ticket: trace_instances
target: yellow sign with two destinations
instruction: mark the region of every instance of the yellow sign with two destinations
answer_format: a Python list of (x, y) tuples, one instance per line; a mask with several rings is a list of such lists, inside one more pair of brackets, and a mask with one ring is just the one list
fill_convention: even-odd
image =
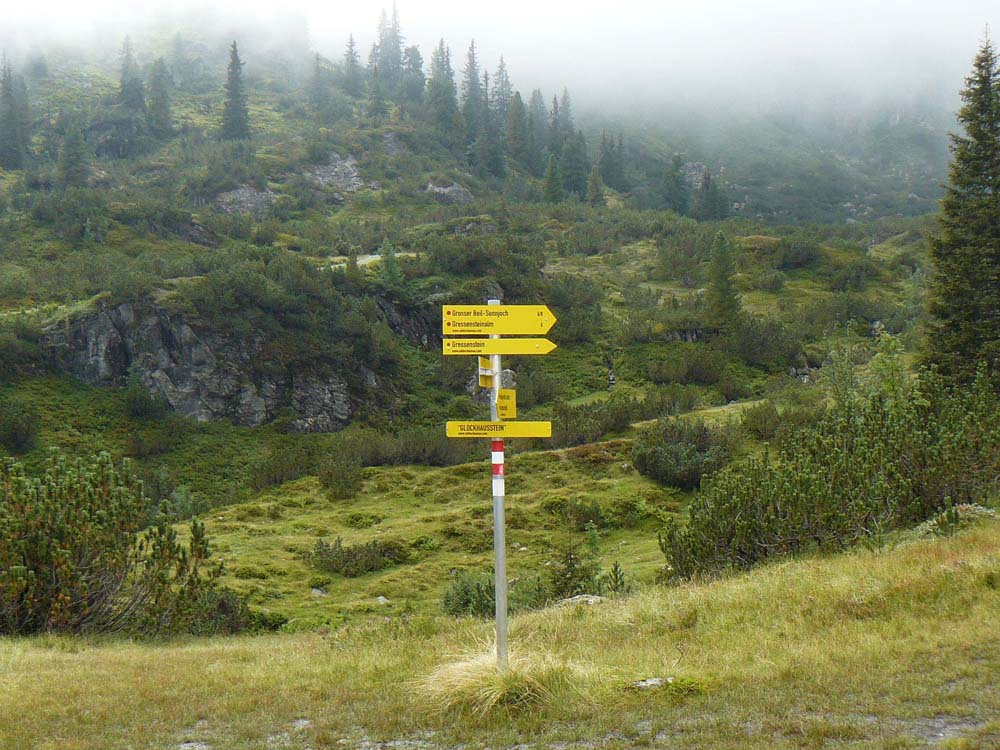
[(488, 421), (448, 421), (446, 427), (447, 438), (551, 438), (552, 430), (551, 421), (496, 422)]
[(502, 388), (498, 390), (497, 411), (499, 419), (504, 420), (515, 420), (517, 415), (516, 404), (516, 389), (504, 389)]
[(557, 321), (556, 317), (546, 305), (444, 305), (442, 313), (442, 332), (446, 335), (541, 335), (547, 333)]
[(541, 338), (474, 339), (459, 338), (461, 339), (444, 339), (442, 351), (444, 355), (541, 355), (548, 354), (556, 348), (556, 344), (547, 339)]

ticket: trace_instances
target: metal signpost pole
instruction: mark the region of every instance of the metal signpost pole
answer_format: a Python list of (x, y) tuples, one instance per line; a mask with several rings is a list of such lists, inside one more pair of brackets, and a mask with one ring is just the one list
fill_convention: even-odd
[[(495, 588), (496, 638), (498, 668), (506, 669), (508, 664), (507, 621), (507, 586), (505, 532), (505, 515), (504, 440), (492, 440), (492, 481), (495, 564), (494, 568)], [(501, 381), (501, 358), (499, 354), (493, 354), (490, 358), (493, 377), (490, 401), (491, 421), (499, 422), (498, 403)], [(487, 301), (489, 306), (500, 305), (500, 300), (492, 299)], [(499, 335), (491, 334), (490, 339), (500, 339)]]

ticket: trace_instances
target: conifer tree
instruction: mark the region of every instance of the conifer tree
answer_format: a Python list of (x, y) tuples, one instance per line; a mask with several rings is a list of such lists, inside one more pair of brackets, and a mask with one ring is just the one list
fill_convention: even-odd
[(474, 147), (474, 152), (476, 167), (481, 175), (491, 175), (495, 177), (503, 177), (505, 173), (505, 165), (503, 147), (495, 111), (489, 99), (490, 86), (488, 73), (484, 72), (482, 89), (484, 93), (480, 114), (481, 130)]
[(407, 101), (416, 104), (422, 103), (424, 98), (424, 92), (426, 81), (423, 69), (423, 59), (417, 46), (410, 46), (405, 49), (403, 55), (403, 75), (400, 88), (402, 98)]
[(381, 84), (385, 91), (393, 93), (399, 89), (402, 77), (403, 67), (402, 61), (403, 53), (403, 40), (396, 5), (394, 1), (391, 18), (387, 17), (386, 12), (382, 11), (378, 29), (378, 36), (376, 44), (376, 62), (381, 78)]
[(563, 187), (566, 192), (574, 194), (580, 198), (584, 198), (587, 192), (587, 185), (590, 168), (587, 156), (586, 141), (581, 131), (576, 134), (570, 134), (564, 139), (559, 166), (561, 174)]
[(601, 129), (597, 165), (600, 171), (603, 182), (609, 185), (612, 177), (613, 164), (612, 163), (613, 156), (611, 152), (614, 146), (613, 139), (609, 147), (609, 144), (606, 131)]
[(465, 67), (463, 71), (462, 96), (462, 114), (464, 119), (466, 131), (466, 143), (472, 145), (480, 134), (484, 94), (482, 90), (481, 80), (474, 40), (468, 50)]
[(402, 290), (405, 282), (405, 277), (399, 263), (394, 246), (388, 239), (384, 239), (379, 250), (380, 261), (379, 272), (379, 279), (385, 289), (390, 292), (397, 293)]
[(0, 65), (0, 167), (7, 170), (21, 169), (24, 165), (25, 152), (24, 147), (25, 139), (22, 135), (18, 104), (13, 73), (9, 63), (5, 58)]
[(327, 70), (323, 58), (317, 52), (314, 56), (312, 69), (307, 89), (309, 102), (315, 115), (319, 115), (327, 109), (330, 100)]
[(22, 154), (27, 155), (31, 154), (32, 126), (29, 95), (26, 82), (22, 75), (14, 74), (13, 80), (17, 130), (20, 142)]
[(146, 112), (145, 93), (140, 71), (135, 58), (130, 38), (126, 37), (123, 43), (118, 97), (119, 101), (125, 108), (138, 112)]
[(238, 53), (237, 42), (233, 41), (230, 50), (230, 57), (227, 70), (227, 80), (224, 86), (226, 93), (222, 117), (221, 138), (225, 140), (250, 140), (250, 130), (247, 97), (244, 87), (242, 72), (243, 64)]
[(65, 188), (86, 186), (90, 173), (90, 169), (88, 149), (80, 124), (74, 119), (68, 123), (58, 163), (58, 176), (60, 184)]
[(343, 65), (343, 87), (346, 93), (351, 96), (356, 98), (361, 96), (363, 78), (359, 54), (357, 50), (353, 35), (349, 35), (348, 41), (344, 56)]
[(170, 83), (168, 70), (163, 58), (158, 58), (153, 65), (150, 77), (149, 92), (149, 104), (147, 112), (147, 123), (151, 132), (158, 137), (163, 138), (169, 137), (173, 130), (170, 95)]
[(712, 178), (707, 167), (703, 173), (701, 183), (695, 200), (695, 217), (701, 220), (719, 220), (725, 218), (728, 212), (725, 195)]
[(588, 204), (595, 207), (604, 206), (606, 202), (605, 198), (604, 187), (601, 177), (599, 167), (595, 164), (591, 170), (589, 178), (588, 177), (586, 199)]
[(511, 158), (524, 166), (531, 167), (530, 140), (530, 135), (526, 110), (519, 92), (513, 95), (507, 118), (506, 143), (508, 152)]
[(560, 101), (559, 114), (559, 119), (560, 129), (564, 134), (569, 135), (574, 133), (575, 127), (570, 96), (568, 91), (565, 87)]
[(962, 105), (957, 115), (964, 133), (951, 135), (952, 159), (946, 191), (939, 220), (940, 232), (931, 242), (933, 269), (929, 300), (930, 320), (927, 327), (923, 356), (925, 362), (936, 365), (945, 376), (959, 383), (972, 382), (979, 362), (985, 362), (998, 374), (1000, 365), (1000, 72), (997, 54), (988, 38), (979, 49), (961, 95)]
[(664, 177), (663, 190), (663, 196), (667, 208), (683, 216), (688, 212), (690, 204), (690, 194), (683, 170), (683, 159), (676, 153), (672, 158), (671, 164)]
[(544, 176), (543, 189), (543, 195), (545, 202), (554, 204), (561, 202), (564, 196), (558, 162), (555, 155), (551, 154), (548, 159)]
[(367, 112), (368, 116), (377, 122), (384, 118), (388, 113), (389, 108), (382, 89), (381, 71), (376, 63), (371, 72), (371, 77), (369, 83), (369, 97), (367, 105)]
[(565, 134), (562, 129), (562, 119), (560, 114), (558, 98), (553, 94), (551, 107), (548, 117), (548, 125), (546, 133), (546, 146), (550, 155), (561, 155)]
[(528, 108), (529, 140), (529, 166), (534, 174), (540, 175), (543, 170), (543, 150), (546, 144), (547, 122), (547, 115), (543, 96), (540, 90), (534, 89), (530, 98)]
[(431, 74), (427, 84), (426, 99), (431, 111), (431, 117), (440, 138), (451, 147), (455, 147), (457, 143), (456, 133), (461, 127), (460, 115), (458, 109), (454, 73), (450, 63), (450, 53), (442, 38), (432, 54), (431, 61)]
[(507, 123), (514, 94), (506, 64), (502, 55), (494, 79), (493, 104), (498, 123)]
[(733, 278), (735, 267), (732, 245), (726, 236), (720, 231), (713, 240), (709, 276), (709, 284), (706, 296), (708, 311), (708, 319), (711, 325), (720, 330), (730, 330), (738, 322), (741, 311), (741, 304)]

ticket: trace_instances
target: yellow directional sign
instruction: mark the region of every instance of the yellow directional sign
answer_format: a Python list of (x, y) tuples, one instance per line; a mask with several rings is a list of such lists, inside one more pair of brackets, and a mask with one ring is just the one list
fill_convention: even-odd
[(446, 433), (448, 438), (547, 438), (552, 436), (551, 422), (545, 421), (501, 422), (479, 421), (470, 422), (456, 421), (448, 421), (446, 428)]
[(516, 390), (512, 389), (504, 389), (502, 388), (498, 390), (497, 409), (498, 417), (502, 420), (511, 420), (516, 419)]
[(444, 339), (443, 344), (443, 355), (487, 355), (491, 354), (508, 355), (542, 355), (547, 354), (556, 348), (556, 344), (547, 339), (539, 338), (476, 339)]
[(547, 333), (556, 322), (556, 317), (546, 305), (444, 305), (442, 312), (442, 330), (444, 335), (471, 335), (486, 334), (509, 335), (539, 335)]
[(479, 384), (481, 388), (492, 388), (494, 374), (492, 368), (490, 359), (486, 357), (478, 357), (479, 368), (478, 366)]

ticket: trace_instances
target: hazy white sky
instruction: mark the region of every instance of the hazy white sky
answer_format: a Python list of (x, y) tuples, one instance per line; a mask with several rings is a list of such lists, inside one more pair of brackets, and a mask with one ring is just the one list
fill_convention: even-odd
[[(564, 82), (584, 100), (593, 95), (628, 97), (639, 91), (646, 97), (657, 91), (707, 100), (744, 93), (763, 100), (788, 98), (816, 86), (843, 94), (934, 88), (955, 91), (988, 24), (1000, 29), (1000, 4), (983, 0), (828, 0), (822, 3), (809, 0), (586, 0), (550, 2), (542, 0), (400, 0), (399, 11), (404, 35), (428, 56), (439, 36), (451, 45), (455, 69), (460, 69), (469, 40), (474, 38), (490, 71), (501, 53), (505, 55), (517, 88), (529, 89), (539, 84), (550, 91)], [(364, 47), (370, 44), (380, 9), (391, 4), (377, 0), (279, 0), (221, 0), (211, 4), (215, 13), (251, 11), (262, 19), (295, 11), (305, 17), (313, 46), (325, 54), (338, 56), (350, 31)], [(4, 9), (4, 18), (45, 28), (47, 33), (106, 33), (107, 20), (116, 18), (127, 31), (160, 14), (190, 13), (197, 0), (126, 2), (115, 0), (40, 0)]]

